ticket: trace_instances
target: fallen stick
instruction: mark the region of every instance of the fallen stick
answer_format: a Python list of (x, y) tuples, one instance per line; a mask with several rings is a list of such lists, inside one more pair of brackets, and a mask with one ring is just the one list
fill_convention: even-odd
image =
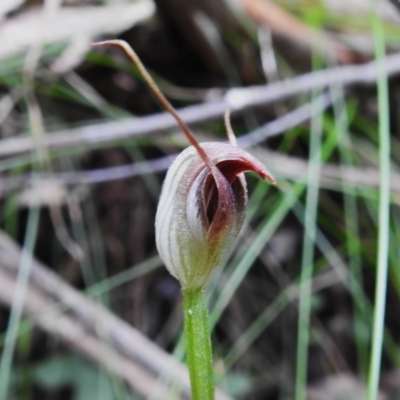
[[(84, 351), (85, 355), (91, 358), (97, 355), (96, 361), (108, 368), (116, 368), (115, 373), (120, 377), (119, 364), (102, 360), (100, 348), (97, 353), (94, 349), (97, 344), (92, 340), (99, 340), (101, 346), (107, 346), (120, 357), (121, 362), (128, 362), (133, 363), (129, 370), (140, 368), (148, 374), (143, 376), (143, 385), (147, 386), (151, 375), (155, 381), (161, 377), (170, 380), (185, 399), (190, 399), (190, 389), (188, 372), (185, 366), (157, 346), (137, 330), (103, 307), (85, 296), (71, 286), (37, 260), (32, 259), (30, 282), (28, 293), (32, 293), (32, 303), (27, 299), (24, 305), (24, 312), (31, 317), (35, 314), (34, 322), (51, 334), (61, 335), (63, 333), (58, 331), (57, 320), (52, 321), (56, 314), (47, 317), (45, 305), (58, 304), (72, 316), (75, 320), (60, 319), (66, 325), (71, 324), (70, 332), (76, 332), (88, 341), (87, 348), (78, 347), (82, 344), (73, 342), (75, 348)], [(23, 251), (8, 235), (0, 231), (0, 271), (5, 271), (14, 281), (17, 274), (19, 264)], [(0, 300), (10, 303), (9, 299), (12, 292), (2, 291), (0, 286)], [(233, 400), (220, 390), (216, 390), (216, 400)], [(71, 345), (67, 335), (59, 337)], [(137, 390), (144, 390), (144, 386), (135, 388)], [(131, 388), (136, 382), (131, 379)], [(64, 314), (57, 318), (68, 318)], [(80, 322), (77, 324), (73, 325), (74, 320)], [(37, 313), (39, 307), (42, 312)]]
[[(128, 384), (133, 391), (143, 396), (147, 396), (151, 392), (157, 382), (157, 377), (147, 371), (137, 363), (123, 356), (101, 338), (98, 338), (89, 333), (81, 323), (72, 317), (58, 312), (57, 307), (54, 307), (54, 300), (32, 287), (28, 287), (26, 293), (26, 299), (24, 309), (25, 316), (29, 318), (39, 327), (54, 337), (60, 340), (80, 354), (90, 359), (111, 372)], [(0, 268), (0, 302), (11, 308), (14, 294), (16, 290), (16, 282), (13, 276)], [(168, 393), (169, 389), (163, 385), (164, 393)], [(164, 400), (165, 396), (158, 396), (156, 400)]]
[[(378, 74), (377, 61), (372, 61), (361, 65), (350, 65), (312, 72), (290, 79), (266, 85), (242, 88), (229, 89), (222, 98), (208, 102), (178, 110), (179, 114), (187, 124), (194, 124), (215, 119), (222, 119), (226, 109), (230, 109), (234, 114), (253, 107), (264, 105), (292, 96), (335, 85), (341, 85), (347, 87), (355, 85), (371, 85), (375, 83)], [(93, 146), (135, 138), (146, 137), (175, 129), (177, 124), (170, 115), (164, 112), (144, 117), (94, 124), (77, 128), (48, 133), (44, 136), (42, 144), (50, 151), (63, 150), (79, 146)], [(2, 140), (0, 148), (0, 158), (26, 154), (36, 150), (36, 144), (34, 138), (25, 136)], [(400, 53), (386, 56), (382, 61), (387, 76), (391, 77), (400, 73)]]

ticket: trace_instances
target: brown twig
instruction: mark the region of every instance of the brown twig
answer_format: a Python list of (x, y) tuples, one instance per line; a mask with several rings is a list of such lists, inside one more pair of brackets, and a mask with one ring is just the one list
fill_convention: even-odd
[(242, 5), (249, 16), (259, 25), (268, 27), (276, 37), (285, 38), (286, 48), (289, 42), (295, 48), (300, 48), (307, 53), (311, 51), (317, 51), (327, 59), (336, 60), (342, 63), (349, 64), (357, 60), (356, 54), (339, 42), (327, 32), (314, 30), (279, 5), (272, 1), (256, 0), (241, 0)]

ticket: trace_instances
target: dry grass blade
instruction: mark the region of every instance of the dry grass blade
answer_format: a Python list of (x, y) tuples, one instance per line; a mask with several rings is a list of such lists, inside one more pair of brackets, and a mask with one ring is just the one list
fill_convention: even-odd
[[(81, 172), (67, 172), (42, 176), (33, 181), (30, 176), (3, 178), (2, 187), (0, 191), (0, 198), (12, 190), (18, 190), (27, 186), (27, 191), (22, 192), (20, 199), (22, 204), (33, 204), (24, 201), (27, 194), (31, 195), (30, 185), (34, 184), (37, 189), (52, 185), (63, 188), (63, 193), (67, 193), (63, 185), (76, 185), (93, 184), (134, 177), (149, 173), (166, 171), (175, 157), (172, 155), (151, 161)], [(326, 163), (321, 169), (321, 186), (339, 191), (343, 183), (362, 189), (366, 187), (375, 188), (379, 187), (379, 171), (375, 168), (343, 167)], [(280, 179), (298, 180), (303, 178), (308, 166), (307, 161), (297, 157), (287, 156), (258, 147), (250, 149), (251, 153), (264, 162), (268, 161), (271, 171)], [(392, 171), (390, 180), (391, 190), (396, 197), (394, 201), (400, 204), (400, 174)], [(48, 206), (49, 198), (36, 198), (36, 205)], [(65, 197), (59, 201), (67, 201)]]
[(2, 1), (0, 4), (0, 22), (5, 15), (11, 11), (12, 11), (22, 4), (25, 1), (23, 0), (2, 0)]
[[(353, 167), (343, 167), (332, 164), (324, 164), (321, 169), (321, 186), (333, 188), (339, 191), (342, 181), (357, 188), (369, 187), (378, 188), (380, 182), (379, 171), (375, 168), (365, 167), (361, 168)], [(284, 156), (278, 153), (269, 151), (258, 147), (259, 148), (253, 148), (251, 152), (262, 161), (267, 160), (273, 173), (282, 178), (293, 180), (298, 180), (303, 177), (308, 167), (308, 162), (300, 158)], [(393, 171), (390, 178), (391, 188), (392, 192), (400, 196), (400, 174)]]
[[(107, 34), (115, 34), (131, 27), (138, 22), (150, 17), (154, 14), (155, 7), (151, 1), (143, 0), (133, 4), (120, 4), (97, 7), (62, 7), (56, 12), (48, 15), (39, 9), (29, 11), (7, 21), (0, 28), (0, 40), (2, 44), (0, 50), (0, 60), (34, 46), (40, 46), (52, 43), (66, 43), (77, 42), (79, 38), (84, 38), (88, 44), (97, 36)], [(89, 50), (89, 44), (86, 49)]]
[[(331, 12), (343, 15), (353, 15), (360, 19), (364, 18), (371, 12), (371, 8), (370, 3), (363, 0), (352, 0), (344, 2), (340, 0), (324, 0), (323, 2), (327, 8)], [(400, 17), (396, 11), (395, 4), (396, 0), (378, 0), (377, 3), (377, 11), (380, 17), (385, 21), (397, 24), (400, 22)]]

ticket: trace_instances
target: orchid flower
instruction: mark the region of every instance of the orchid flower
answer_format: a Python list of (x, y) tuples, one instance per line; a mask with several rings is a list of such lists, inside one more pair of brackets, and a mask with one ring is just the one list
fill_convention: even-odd
[(243, 225), (248, 198), (244, 171), (253, 171), (263, 178), (275, 183), (274, 178), (261, 163), (247, 152), (237, 147), (235, 138), (230, 126), (228, 113), (225, 122), (230, 144), (209, 142), (200, 144), (172, 106), (161, 92), (134, 51), (126, 42), (119, 40), (111, 40), (94, 44), (97, 45), (111, 44), (122, 47), (138, 68), (151, 89), (161, 103), (173, 116), (191, 144), (177, 157), (168, 170), (163, 186), (157, 210), (155, 223), (156, 237), (156, 244), (161, 257), (170, 273), (180, 282), (183, 294), (184, 322), (187, 356), (193, 400), (214, 400), (211, 342), (208, 327), (208, 313), (204, 303), (203, 290), (212, 271), (219, 266), (231, 248)]
[(221, 264), (225, 254), (230, 250), (243, 224), (248, 197), (245, 178), (243, 172), (250, 170), (255, 172), (261, 177), (274, 182), (273, 178), (260, 162), (244, 150), (225, 143), (208, 142), (199, 144), (214, 167), (209, 168), (194, 146), (186, 148), (175, 160), (169, 169), (164, 183), (156, 214), (156, 242), (159, 253), (170, 273), (178, 279), (183, 289), (197, 289), (204, 286), (210, 273)]

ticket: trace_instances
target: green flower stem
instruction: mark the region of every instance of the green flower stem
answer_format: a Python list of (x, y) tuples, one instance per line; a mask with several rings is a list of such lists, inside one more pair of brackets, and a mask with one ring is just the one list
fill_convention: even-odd
[(212, 366), (212, 356), (211, 343), (209, 329), (208, 312), (206, 308), (202, 289), (193, 290), (187, 289), (182, 291), (183, 295), (184, 321), (185, 339), (186, 344), (187, 360), (189, 371), (191, 384), (192, 400), (214, 400), (214, 388)]

